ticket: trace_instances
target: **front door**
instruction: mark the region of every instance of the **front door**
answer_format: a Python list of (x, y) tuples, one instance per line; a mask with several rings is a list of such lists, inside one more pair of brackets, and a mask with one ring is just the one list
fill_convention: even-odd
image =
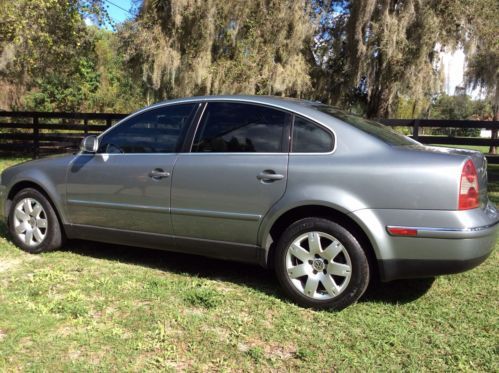
[(263, 106), (231, 102), (210, 102), (205, 110), (194, 139), (191, 153), (179, 154), (173, 173), (172, 192), (172, 220), (174, 234), (180, 238), (185, 237), (255, 245), (260, 222), (271, 206), (279, 200), (285, 192), (287, 175), (290, 114)]
[(69, 167), (67, 178), (67, 208), (71, 224), (170, 235), (172, 231), (170, 215), (170, 199), (171, 177), (178, 150), (184, 138), (197, 104), (179, 104), (164, 106), (136, 114), (110, 130), (100, 137), (98, 154), (79, 154)]

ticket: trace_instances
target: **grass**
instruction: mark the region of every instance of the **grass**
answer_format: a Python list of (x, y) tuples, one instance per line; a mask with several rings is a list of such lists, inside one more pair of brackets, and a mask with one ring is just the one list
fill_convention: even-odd
[[(470, 272), (433, 279), (402, 281), (372, 287), (358, 303), (339, 313), (313, 311), (299, 307), (285, 300), (272, 274), (258, 267), (186, 255), (86, 242), (69, 242), (63, 250), (35, 256), (20, 251), (9, 241), (3, 224), (0, 229), (0, 371), (135, 371), (152, 370), (225, 371), (290, 370), (313, 371), (433, 371), (456, 370), (498, 372), (499, 256), (497, 249), (484, 264)], [(499, 201), (499, 165), (490, 168), (492, 198)], [(17, 161), (3, 160), (2, 168)]]

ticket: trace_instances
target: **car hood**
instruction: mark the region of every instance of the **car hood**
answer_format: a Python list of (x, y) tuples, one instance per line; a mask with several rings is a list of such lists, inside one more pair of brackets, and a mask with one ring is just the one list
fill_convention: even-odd
[(30, 160), (16, 164), (7, 168), (3, 170), (2, 175), (14, 173), (21, 171), (28, 168), (42, 168), (47, 165), (56, 164), (62, 166), (70, 164), (68, 163), (76, 156), (73, 154), (60, 154), (58, 155), (51, 155), (40, 159)]

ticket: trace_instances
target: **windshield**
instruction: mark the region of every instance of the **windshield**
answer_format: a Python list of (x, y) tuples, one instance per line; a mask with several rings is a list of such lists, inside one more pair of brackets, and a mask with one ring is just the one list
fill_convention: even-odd
[(393, 130), (391, 128), (374, 121), (365, 119), (361, 117), (347, 113), (333, 107), (322, 104), (318, 104), (313, 106), (314, 108), (324, 113), (328, 114), (345, 122), (379, 139), (388, 144), (398, 146), (419, 144), (418, 142)]

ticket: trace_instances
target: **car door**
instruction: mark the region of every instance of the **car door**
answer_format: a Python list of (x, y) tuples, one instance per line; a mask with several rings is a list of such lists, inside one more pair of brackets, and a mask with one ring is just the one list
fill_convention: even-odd
[(172, 185), (172, 222), (177, 244), (182, 247), (182, 237), (231, 242), (252, 245), (256, 244), (258, 228), (263, 217), (275, 202), (281, 198), (286, 189), (287, 167), (288, 162), (290, 115), (285, 112), (259, 105), (235, 102), (209, 102), (201, 118), (194, 138), (191, 152), (179, 154), (174, 170)]
[(171, 174), (177, 156), (177, 152), (182, 143), (191, 121), (199, 104), (189, 103), (185, 104), (168, 105), (141, 112), (131, 117), (102, 135), (99, 140), (99, 149), (96, 154), (79, 154), (69, 167), (67, 177), (67, 210), (71, 224), (76, 225), (118, 229), (122, 230), (163, 234), (171, 234), (170, 203)]

